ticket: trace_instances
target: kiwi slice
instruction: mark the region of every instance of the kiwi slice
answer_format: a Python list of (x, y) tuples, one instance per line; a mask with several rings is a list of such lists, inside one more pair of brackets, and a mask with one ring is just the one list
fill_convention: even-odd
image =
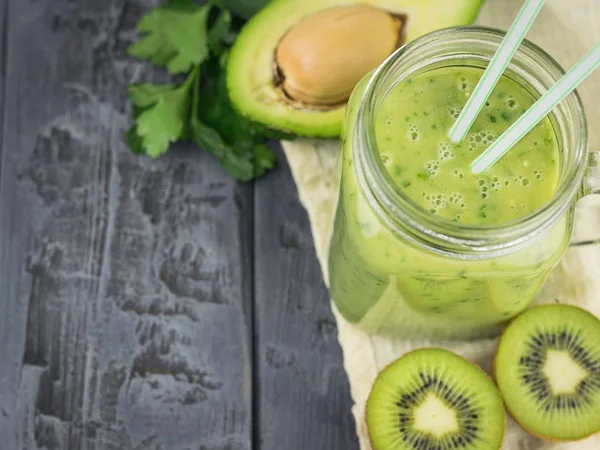
[(373, 450), (499, 450), (504, 436), (505, 414), (500, 394), (490, 378), (479, 368), (460, 356), (442, 349), (419, 349), (405, 355), (391, 364), (380, 373), (373, 386), (367, 402), (366, 418)]
[(554, 440), (578, 440), (600, 431), (600, 320), (588, 312), (578, 307), (556, 304), (535, 307), (523, 313), (511, 322), (504, 332), (498, 347), (495, 362), (495, 376), (506, 405), (512, 416), (527, 430), (538, 437)]

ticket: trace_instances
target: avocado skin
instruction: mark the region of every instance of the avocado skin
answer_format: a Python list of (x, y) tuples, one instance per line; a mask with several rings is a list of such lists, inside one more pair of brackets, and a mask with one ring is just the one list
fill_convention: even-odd
[[(256, 123), (261, 123), (270, 129), (281, 131), (290, 135), (312, 138), (336, 138), (340, 135), (345, 114), (346, 105), (344, 104), (325, 112), (316, 112), (302, 117), (297, 117), (293, 108), (289, 106), (285, 109), (276, 112), (274, 106), (270, 112), (270, 107), (263, 104), (249, 92), (250, 87), (240, 82), (240, 76), (247, 72), (247, 68), (244, 63), (254, 46), (249, 43), (260, 41), (260, 30), (265, 27), (266, 18), (270, 16), (277, 9), (287, 9), (286, 13), (293, 14), (293, 6), (296, 1), (313, 3), (315, 12), (340, 4), (338, 1), (324, 0), (273, 0), (265, 2), (265, 0), (225, 0), (229, 3), (269, 3), (266, 7), (262, 8), (242, 29), (231, 51), (227, 68), (227, 88), (233, 107), (243, 116)], [(463, 0), (471, 3), (470, 7), (464, 9), (462, 19), (453, 25), (466, 25), (475, 21), (485, 0)], [(375, 3), (361, 0), (349, 0), (342, 4)], [(439, 2), (441, 0), (420, 0), (423, 4)], [(386, 5), (386, 0), (381, 0), (382, 7)], [(440, 24), (440, 28), (452, 25)], [(395, 0), (400, 4), (404, 0)]]

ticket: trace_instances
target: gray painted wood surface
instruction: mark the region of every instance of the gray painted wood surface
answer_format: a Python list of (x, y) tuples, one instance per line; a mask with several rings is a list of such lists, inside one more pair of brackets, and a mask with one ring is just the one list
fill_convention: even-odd
[(343, 449), (352, 450), (357, 448), (354, 424), (351, 414), (348, 381), (342, 366), (335, 322), (331, 313), (327, 289), (324, 284), (314, 249), (307, 215), (299, 203), (294, 183), (290, 182), (292, 176), (279, 151), (280, 166), (278, 170), (256, 184), (255, 201), (255, 307), (257, 386), (256, 398), (259, 406), (257, 413), (262, 449)]
[(348, 390), (332, 316), (312, 245), (307, 217), (300, 205), (286, 163), (255, 185), (234, 183), (208, 155), (183, 145), (157, 162), (129, 154), (122, 141), (122, 131), (128, 123), (126, 85), (133, 80), (164, 80), (164, 74), (125, 57), (124, 50), (134, 37), (134, 22), (155, 2), (148, 0), (0, 0), (0, 446), (1, 450), (156, 449), (166, 450), (327, 449), (356, 449)]

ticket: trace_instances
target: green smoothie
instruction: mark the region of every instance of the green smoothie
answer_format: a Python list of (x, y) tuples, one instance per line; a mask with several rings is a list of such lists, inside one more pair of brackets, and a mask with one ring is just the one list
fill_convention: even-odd
[[(365, 82), (358, 86), (349, 103), (343, 148), (343, 165), (340, 196), (330, 252), (329, 271), (332, 297), (343, 317), (369, 331), (411, 336), (470, 337), (495, 334), (503, 322), (522, 311), (531, 301), (564, 252), (570, 233), (570, 223), (564, 218), (528, 245), (509, 255), (493, 259), (470, 260), (445, 256), (416, 246), (396, 235), (377, 216), (358, 185), (354, 164), (351, 139), (359, 102)], [(377, 113), (375, 135), (380, 157), (392, 183), (405, 197), (424, 210), (444, 221), (480, 226), (512, 221), (536, 211), (551, 199), (557, 187), (560, 173), (560, 155), (552, 124), (545, 119), (485, 174), (473, 175), (469, 169), (470, 163), (535, 102), (535, 97), (525, 88), (505, 76), (501, 79), (464, 141), (455, 146), (446, 135), (482, 74), (482, 69), (466, 67), (450, 67), (436, 69), (405, 80), (390, 90)]]
[(507, 78), (502, 78), (463, 143), (454, 146), (446, 136), (482, 73), (476, 68), (452, 69), (445, 68), (410, 79), (390, 92), (379, 113), (376, 125), (377, 144), (384, 164), (393, 181), (410, 199), (423, 208), (445, 219), (471, 224), (495, 224), (516, 219), (537, 209), (551, 198), (558, 183), (559, 169), (559, 153), (552, 125), (548, 118), (530, 132), (522, 141), (486, 173), (475, 176), (469, 169), (469, 164), (521, 114), (533, 104), (534, 98), (516, 83)]

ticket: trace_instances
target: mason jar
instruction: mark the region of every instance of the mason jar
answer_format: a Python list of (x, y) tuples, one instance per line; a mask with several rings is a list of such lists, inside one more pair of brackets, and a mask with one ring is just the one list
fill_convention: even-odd
[[(375, 119), (384, 99), (399, 82), (434, 69), (452, 67), (485, 68), (502, 41), (505, 33), (482, 27), (457, 27), (430, 33), (401, 48), (388, 58), (373, 74), (369, 74), (358, 84), (349, 100), (342, 138), (341, 183), (328, 263), (331, 296), (338, 310), (346, 320), (369, 333), (408, 337), (466, 339), (498, 335), (505, 323), (527, 307), (567, 249), (572, 235), (575, 204), (582, 196), (599, 192), (598, 154), (589, 153), (586, 121), (581, 101), (577, 93), (570, 94), (550, 115), (560, 154), (558, 184), (551, 199), (533, 212), (518, 219), (498, 224), (474, 225), (445, 220), (417, 206), (398, 188), (384, 168), (375, 137)], [(504, 74), (538, 99), (565, 73), (555, 60), (531, 42), (523, 41)]]

